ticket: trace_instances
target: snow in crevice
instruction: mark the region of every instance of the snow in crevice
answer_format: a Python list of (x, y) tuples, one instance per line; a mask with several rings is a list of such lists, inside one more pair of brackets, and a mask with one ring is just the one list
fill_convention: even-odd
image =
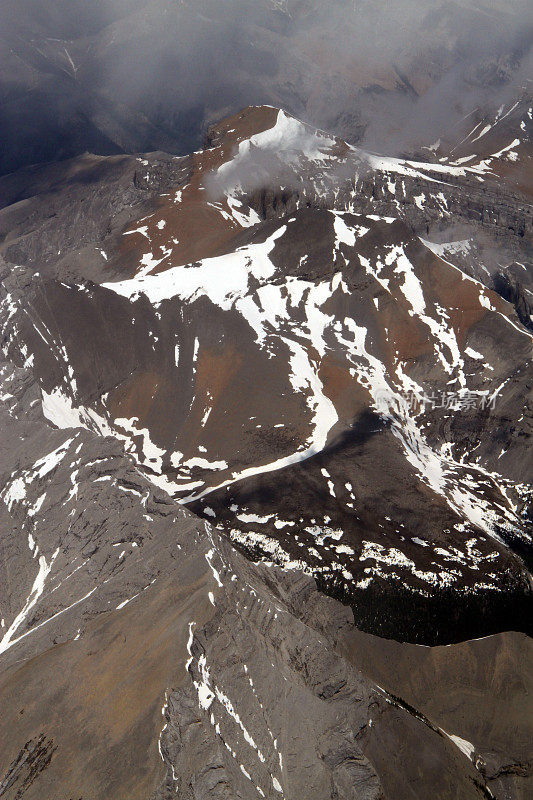
[[(0, 493), (0, 497), (7, 506), (10, 512), (15, 506), (25, 501), (28, 489), (35, 482), (41, 480), (51, 473), (62, 461), (75, 438), (69, 438), (51, 452), (40, 458), (29, 468), (19, 472), (8, 481), (4, 489)], [(27, 512), (31, 518), (38, 512), (46, 498), (46, 492), (44, 492), (35, 503), (28, 506)]]
[[(269, 752), (264, 753), (258, 742), (258, 735), (251, 732), (249, 725), (245, 723), (241, 714), (226, 690), (212, 676), (212, 669), (209, 665), (207, 653), (203, 650), (196, 658), (193, 652), (194, 630), (196, 624), (192, 621), (189, 625), (189, 636), (187, 644), (188, 659), (186, 665), (186, 670), (191, 677), (196, 694), (199, 708), (203, 711), (215, 733), (247, 779), (252, 782), (261, 796), (265, 797), (266, 793), (261, 787), (261, 783), (268, 777), (274, 787), (279, 786), (278, 792), (282, 793), (281, 784), (269, 765), (272, 761), (272, 755), (276, 755), (280, 771), (282, 770), (282, 758), (277, 749), (277, 742), (268, 725), (264, 713), (264, 706), (257, 695), (257, 691), (248, 669), (247, 665), (243, 665), (243, 677), (248, 688), (248, 696), (259, 705), (259, 713), (252, 716), (251, 720), (259, 731), (261, 727), (266, 729), (266, 740)], [(250, 766), (244, 766), (243, 761), (250, 765), (250, 755), (253, 759)], [(254, 769), (253, 760), (257, 763)]]
[[(412, 394), (424, 396), (424, 389), (405, 373), (400, 362), (396, 366), (395, 374), (389, 375), (384, 364), (366, 350), (366, 329), (362, 328), (352, 319), (346, 317), (343, 329), (336, 331), (337, 339), (348, 353), (359, 383), (369, 391), (374, 406), (390, 424), (390, 430), (401, 443), (407, 460), (417, 471), (423, 480), (435, 493), (444, 497), (450, 507), (462, 518), (498, 539), (493, 527), (496, 522), (516, 527), (518, 520), (506, 497), (501, 515), (488, 509), (483, 493), (475, 480), (468, 476), (467, 469), (479, 474), (476, 466), (457, 463), (450, 455), (434, 451), (427, 443), (417, 419), (418, 415), (412, 407), (409, 399)], [(460, 377), (460, 386), (464, 386), (463, 363), (454, 338), (450, 337), (450, 350), (455, 361), (454, 365)], [(420, 301), (419, 296), (415, 296), (415, 304)], [(433, 320), (435, 328), (440, 325)]]
[(49, 562), (44, 555), (39, 556), (39, 568), (32, 587), (23, 607), (11, 624), (0, 641), (0, 654), (4, 652), (23, 637), (14, 638), (15, 634), (24, 623), (33, 607), (37, 604), (44, 591), (45, 584), (46, 580), (50, 573), (59, 552), (59, 547), (53, 554)]

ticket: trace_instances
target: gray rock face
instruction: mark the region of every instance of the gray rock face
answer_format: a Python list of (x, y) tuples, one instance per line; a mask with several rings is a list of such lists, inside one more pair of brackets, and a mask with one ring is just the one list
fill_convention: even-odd
[(154, 154), (150, 156), (151, 167), (148, 176), (145, 165), (146, 159), (120, 156), (106, 159), (92, 155), (86, 155), (74, 161), (20, 171), (2, 179), (2, 220), (0, 234), (2, 242), (2, 256), (10, 263), (27, 265), (38, 271), (74, 280), (89, 279), (100, 281), (105, 280), (106, 264), (104, 242), (115, 233), (127, 226), (130, 220), (142, 217), (153, 210), (154, 198), (187, 181), (190, 170), (190, 159), (180, 159), (164, 154)]
[[(512, 193), (507, 194), (501, 187), (481, 188), (475, 180), (448, 180), (445, 192), (445, 214), (443, 214), (443, 199), (434, 196), (432, 182), (438, 176), (431, 173), (431, 164), (428, 168), (428, 180), (418, 177), (404, 177), (397, 188), (392, 199), (387, 177), (378, 175), (362, 179), (361, 184), (356, 185), (360, 202), (355, 205), (356, 211), (368, 213), (372, 207), (376, 212), (385, 216), (400, 214), (414, 229), (426, 234), (431, 230), (446, 224), (446, 217), (453, 219), (456, 224), (475, 223), (512, 246), (516, 246), (516, 237), (530, 243), (533, 230), (533, 212), (530, 203)], [(424, 209), (420, 208), (414, 199), (424, 197)]]

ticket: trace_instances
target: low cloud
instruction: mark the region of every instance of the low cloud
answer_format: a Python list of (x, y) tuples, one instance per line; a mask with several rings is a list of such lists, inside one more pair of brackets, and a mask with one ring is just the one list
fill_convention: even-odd
[(394, 154), (429, 141), (478, 105), (499, 102), (515, 95), (532, 72), (533, 5), (527, 0), (468, 0), (431, 3), (425, 0), (273, 0), (121, 0), (41, 0), (31, 5), (10, 0), (5, 4), (0, 65), (4, 100), (0, 112), (6, 142), (5, 164), (20, 165), (21, 160), (68, 156), (85, 149), (101, 152), (164, 149), (182, 153), (199, 146), (208, 123), (250, 104), (271, 103), (353, 142)]

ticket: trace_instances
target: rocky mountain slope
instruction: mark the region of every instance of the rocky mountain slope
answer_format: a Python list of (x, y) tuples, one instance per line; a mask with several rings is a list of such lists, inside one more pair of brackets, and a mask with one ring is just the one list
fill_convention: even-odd
[[(489, 160), (466, 166), (378, 159), (310, 129), (276, 109), (258, 107), (241, 113), (210, 133), (209, 148), (175, 164), (164, 181), (177, 180), (172, 191), (152, 193), (151, 208), (132, 213), (130, 195), (140, 180), (150, 186), (151, 161), (138, 162), (122, 209), (113, 204), (114, 224), (104, 235), (86, 223), (87, 197), (66, 206), (63, 225), (52, 219), (58, 248), (44, 272), (11, 271), (5, 309), (5, 352), (19, 364), (29, 360), (41, 383), (44, 415), (57, 427), (79, 426), (120, 439), (148, 478), (228, 533), (245, 551), (283, 565), (292, 564), (312, 573), (327, 592), (352, 604), (359, 622), (369, 630), (430, 643), (508, 628), (509, 615), (527, 631), (531, 581), (527, 569), (531, 526), (531, 335), (510, 304), (477, 278), (455, 265), (446, 258), (453, 245), (429, 243), (436, 203), (452, 205), (454, 194), (482, 186), (485, 202), (497, 185)], [(531, 205), (507, 202), (521, 222), (512, 227), (495, 212), (486, 234), (512, 251), (527, 248), (531, 230)], [(5, 257), (47, 262), (34, 246), (42, 226), (14, 235), (21, 202), (6, 208)], [(81, 250), (73, 217), (100, 243)], [(32, 205), (43, 201), (39, 195), (21, 203), (25, 221)], [(95, 199), (98, 224), (105, 220)]]
[[(297, 797), (309, 792), (320, 798), (444, 798), (527, 797), (532, 778), (529, 759), (531, 674), (522, 670), (518, 686), (516, 668), (521, 659), (531, 662), (530, 639), (513, 633), (478, 642), (431, 650), (435, 666), (427, 663), (429, 649), (398, 644), (396, 654), (385, 641), (356, 633), (350, 609), (317, 593), (313, 580), (300, 573), (246, 560), (208, 523), (201, 522), (140, 474), (114, 439), (79, 428), (52, 429), (43, 416), (40, 390), (29, 368), (3, 362), (2, 377), (12, 395), (2, 409), (3, 466), (17, 475), (2, 506), (2, 676), (0, 680), (1, 795), (6, 798), (63, 796), (101, 798), (212, 798)], [(487, 667), (495, 657), (502, 688), (512, 685), (512, 699), (491, 716), (494, 690)], [(454, 714), (451, 688), (459, 684), (461, 712)], [(424, 692), (408, 687), (414, 671), (424, 682)], [(479, 726), (480, 706), (491, 722)], [(465, 656), (470, 678), (464, 683)], [(386, 663), (398, 665), (389, 675)]]
[(472, 134), (460, 132), (410, 159), (384, 158), (326, 134), (271, 106), (251, 106), (210, 128), (203, 149), (183, 158), (164, 154), (89, 156), (25, 170), (0, 178), (2, 381), (0, 520), (1, 718), (0, 796), (110, 798), (387, 798), (488, 798), (525, 800), (531, 791), (531, 559), (532, 511), (531, 230), (531, 102), (523, 95)]

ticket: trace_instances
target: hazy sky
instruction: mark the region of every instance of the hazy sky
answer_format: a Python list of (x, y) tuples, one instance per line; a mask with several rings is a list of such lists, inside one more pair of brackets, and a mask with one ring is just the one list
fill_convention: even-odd
[(4, 141), (3, 170), (28, 162), (71, 155), (86, 149), (102, 152), (162, 149), (184, 152), (199, 144), (206, 124), (246, 105), (267, 102), (367, 146), (392, 153), (431, 141), (448, 125), (480, 104), (497, 103), (515, 94), (533, 73), (532, 55), (533, 3), (529, 0), (441, 2), (431, 0), (149, 0), (3, 0), (0, 23), (0, 124)]

